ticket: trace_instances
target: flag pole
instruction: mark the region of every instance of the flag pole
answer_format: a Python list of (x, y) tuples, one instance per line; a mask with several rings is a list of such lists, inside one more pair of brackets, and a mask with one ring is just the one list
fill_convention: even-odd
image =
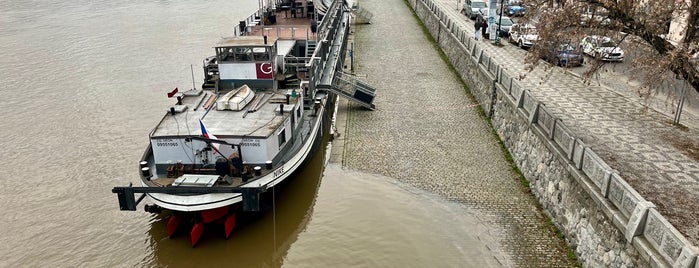
[(191, 89), (195, 90), (196, 88), (194, 79), (193, 66), (194, 65), (190, 64), (190, 67), (192, 79), (193, 88)]

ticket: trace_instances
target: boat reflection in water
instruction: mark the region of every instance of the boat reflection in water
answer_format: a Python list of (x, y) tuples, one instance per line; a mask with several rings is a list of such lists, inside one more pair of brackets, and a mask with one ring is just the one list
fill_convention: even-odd
[[(296, 241), (298, 236), (306, 227), (311, 215), (323, 172), (327, 153), (323, 146), (328, 143), (327, 135), (321, 142), (321, 147), (306, 166), (291, 178), (269, 191), (270, 196), (263, 196), (263, 209), (266, 211), (240, 215), (239, 221), (229, 239), (223, 239), (224, 228), (207, 230), (196, 248), (192, 248), (189, 242), (189, 235), (185, 232), (178, 233), (169, 239), (166, 224), (168, 215), (164, 213), (153, 217), (151, 221), (148, 238), (145, 242), (151, 245), (153, 255), (151, 259), (143, 261), (144, 266), (154, 267), (189, 267), (205, 265), (216, 267), (279, 267), (292, 244)], [(275, 193), (275, 199), (271, 198), (271, 193)]]

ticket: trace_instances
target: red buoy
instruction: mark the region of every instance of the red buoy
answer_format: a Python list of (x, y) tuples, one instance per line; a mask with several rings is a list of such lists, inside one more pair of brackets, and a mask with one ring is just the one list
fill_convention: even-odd
[(236, 224), (236, 216), (235, 214), (231, 214), (226, 218), (224, 226), (225, 228), (225, 238), (228, 239), (234, 228)]
[(171, 238), (178, 228), (181, 222), (181, 217), (176, 216), (178, 215), (173, 214), (168, 221), (167, 226), (168, 234)]
[(229, 210), (229, 206), (223, 206), (225, 207), (220, 207), (218, 208), (201, 211), (201, 214), (202, 218), (205, 223), (209, 223), (214, 221), (223, 217), (227, 214)]
[(194, 247), (197, 243), (203, 234), (205, 229), (203, 221), (198, 223), (196, 223), (193, 227), (190, 234), (191, 242), (192, 247)]

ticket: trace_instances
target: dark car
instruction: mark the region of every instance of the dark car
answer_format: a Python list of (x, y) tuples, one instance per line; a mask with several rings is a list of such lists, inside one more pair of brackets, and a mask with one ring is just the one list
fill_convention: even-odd
[(520, 1), (506, 1), (503, 7), (500, 3), (496, 8), (496, 14), (501, 15), (502, 12), (506, 16), (514, 17), (517, 16), (521, 16), (525, 15), (526, 9), (525, 4)]
[(500, 33), (499, 36), (502, 37), (508, 37), (510, 33), (510, 29), (511, 27), (514, 23), (511, 18), (510, 18), (506, 16), (498, 16), (494, 18), (495, 20), (495, 29), (500, 29)]
[(522, 5), (513, 5), (505, 6), (505, 11), (506, 15), (511, 16), (509, 17), (522, 16), (525, 14), (526, 10), (524, 4), (520, 4)]
[(584, 60), (582, 53), (569, 43), (560, 43), (556, 45), (552, 45), (550, 49), (549, 49), (541, 55), (543, 59), (551, 63), (559, 66), (568, 67), (579, 66), (583, 64)]

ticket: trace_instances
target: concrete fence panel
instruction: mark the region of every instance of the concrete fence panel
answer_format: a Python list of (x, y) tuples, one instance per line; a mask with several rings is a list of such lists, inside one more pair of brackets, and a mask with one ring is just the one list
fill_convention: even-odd
[(495, 61), (493, 57), (490, 57), (488, 64), (488, 71), (492, 74), (496, 75), (497, 73), (497, 68), (499, 67), (496, 61)]
[[(694, 247), (655, 209), (650, 209), (643, 230), (643, 237), (658, 251), (665, 261), (675, 267), (691, 267), (696, 259), (697, 251), (696, 247)], [(651, 264), (659, 260), (650, 260)]]
[(486, 52), (481, 50), (481, 53), (479, 58), (478, 59), (478, 64), (483, 64), (481, 65), (487, 66), (484, 64), (486, 64), (488, 60), (488, 56)]
[(481, 47), (476, 44), (474, 44), (473, 51), (472, 57), (473, 55), (476, 59), (476, 63), (480, 63), (480, 58), (483, 56), (483, 52)]
[(553, 115), (553, 114), (546, 106), (542, 105), (540, 105), (536, 114), (536, 118), (535, 120), (549, 138), (550, 139), (552, 134), (553, 134), (554, 125), (557, 118)]
[[(608, 198), (616, 207), (627, 219), (631, 217), (633, 210), (640, 199), (635, 196), (631, 191), (635, 192), (620, 176), (618, 173), (614, 172), (610, 180), (609, 187), (609, 191)], [(626, 198), (627, 204), (625, 207), (623, 204)]]
[(510, 95), (515, 99), (519, 101), (519, 98), (523, 91), (523, 90), (521, 86), (516, 80), (512, 80), (512, 83), (510, 91)]
[(535, 112), (536, 107), (538, 103), (538, 101), (528, 92), (530, 91), (524, 91), (524, 94), (522, 94), (522, 101), (521, 99), (523, 109), (527, 115), (530, 115)]
[(611, 177), (612, 172), (610, 167), (598, 156), (590, 148), (586, 148), (583, 157), (582, 166), (582, 170), (585, 174), (598, 188), (600, 192), (605, 197), (607, 196), (608, 190), (609, 181)]
[(502, 72), (501, 70), (501, 75), (500, 82), (503, 86), (507, 94), (511, 95), (512, 83), (513, 80), (509, 73), (503, 70)]
[(582, 162), (586, 147), (586, 146), (581, 139), (577, 138), (576, 138), (573, 152), (572, 157), (572, 161), (574, 162), (575, 166), (578, 170), (582, 168)]
[(565, 160), (572, 160), (573, 151), (575, 142), (575, 138), (573, 134), (561, 120), (557, 120), (554, 126), (553, 135), (553, 139), (556, 144), (566, 153), (567, 159)]
[(464, 44), (467, 49), (468, 52), (470, 52), (472, 47), (472, 42), (470, 37), (470, 33), (466, 30), (463, 31), (464, 35), (462, 39), (462, 43)]

